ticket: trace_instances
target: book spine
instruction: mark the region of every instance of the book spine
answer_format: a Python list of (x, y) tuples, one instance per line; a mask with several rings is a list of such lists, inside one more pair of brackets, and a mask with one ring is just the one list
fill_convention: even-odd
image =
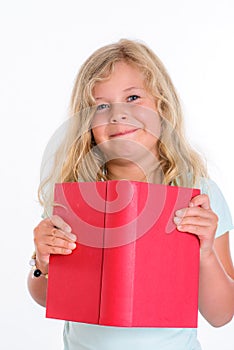
[(134, 186), (127, 182), (120, 185), (126, 187), (120, 191), (125, 194), (122, 203), (121, 198), (117, 198), (116, 187), (117, 182), (108, 182), (107, 191), (106, 208), (104, 249), (103, 258), (102, 286), (99, 324), (105, 325), (130, 327), (132, 325), (133, 313), (134, 288), (136, 248), (136, 221), (134, 220), (137, 214), (137, 192)]

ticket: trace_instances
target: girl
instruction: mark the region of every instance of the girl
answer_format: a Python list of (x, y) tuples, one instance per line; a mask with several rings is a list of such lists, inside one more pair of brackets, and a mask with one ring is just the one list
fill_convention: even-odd
[[(183, 208), (175, 213), (174, 221), (181, 234), (191, 233), (197, 235), (200, 241), (200, 264), (199, 309), (208, 322), (216, 327), (224, 325), (232, 319), (234, 311), (234, 271), (229, 248), (229, 231), (233, 227), (226, 202), (216, 184), (207, 178), (207, 173), (202, 161), (197, 153), (191, 149), (184, 136), (181, 108), (176, 91), (163, 65), (153, 52), (142, 43), (128, 40), (120, 40), (119, 42), (100, 48), (85, 62), (81, 68), (74, 86), (71, 101), (71, 122), (66, 131), (66, 136), (56, 153), (50, 174), (40, 187), (40, 194), (43, 201), (44, 210), (47, 215), (34, 230), (35, 254), (35, 261), (39, 277), (35, 278), (31, 271), (28, 280), (28, 284), (31, 295), (40, 304), (45, 306), (46, 298), (48, 264), (50, 254), (71, 254), (76, 247), (76, 236), (72, 234), (71, 227), (59, 217), (51, 215), (53, 196), (53, 186), (55, 182), (94, 181), (103, 181), (111, 179), (124, 179), (190, 187), (200, 187), (201, 194), (192, 199), (188, 208)], [(196, 329), (160, 328), (132, 328), (110, 327), (70, 322), (65, 322), (64, 335), (64, 345), (66, 350), (96, 349), (105, 350), (115, 349), (140, 350), (172, 350), (191, 350), (200, 349), (196, 334)]]

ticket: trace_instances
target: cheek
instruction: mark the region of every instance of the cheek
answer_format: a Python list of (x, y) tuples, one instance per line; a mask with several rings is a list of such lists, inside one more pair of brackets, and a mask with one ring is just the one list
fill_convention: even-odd
[(92, 128), (92, 131), (96, 144), (98, 144), (104, 141), (105, 139), (105, 127), (101, 126), (96, 126)]
[(161, 134), (161, 120), (159, 116), (157, 115), (156, 117), (150, 126), (151, 129), (152, 127), (152, 132), (153, 136), (155, 136), (157, 140), (160, 138)]
[(141, 122), (144, 126), (145, 131), (147, 132), (150, 137), (158, 140), (160, 138), (161, 132), (161, 121), (159, 116), (155, 112), (153, 113), (147, 113), (147, 115), (144, 115), (144, 117), (140, 119)]

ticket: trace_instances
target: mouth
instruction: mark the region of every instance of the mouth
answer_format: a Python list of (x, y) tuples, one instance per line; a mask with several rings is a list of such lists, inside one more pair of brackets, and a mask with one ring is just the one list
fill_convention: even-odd
[(110, 139), (111, 138), (122, 136), (129, 134), (131, 134), (137, 131), (138, 130), (140, 129), (136, 128), (134, 129), (121, 132), (118, 132), (110, 135)]

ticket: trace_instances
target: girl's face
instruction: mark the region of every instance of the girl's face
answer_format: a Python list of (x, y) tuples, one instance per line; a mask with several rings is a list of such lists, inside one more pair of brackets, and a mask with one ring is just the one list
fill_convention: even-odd
[(147, 91), (144, 82), (144, 76), (139, 69), (125, 62), (119, 62), (115, 64), (114, 71), (107, 80), (96, 83), (93, 91), (93, 95), (96, 101), (97, 109), (92, 122), (92, 129), (94, 138), (98, 146), (109, 159), (127, 159), (132, 160), (138, 157), (146, 156), (145, 152), (149, 152), (157, 157), (157, 142), (160, 135), (160, 118), (157, 113), (155, 100)]

